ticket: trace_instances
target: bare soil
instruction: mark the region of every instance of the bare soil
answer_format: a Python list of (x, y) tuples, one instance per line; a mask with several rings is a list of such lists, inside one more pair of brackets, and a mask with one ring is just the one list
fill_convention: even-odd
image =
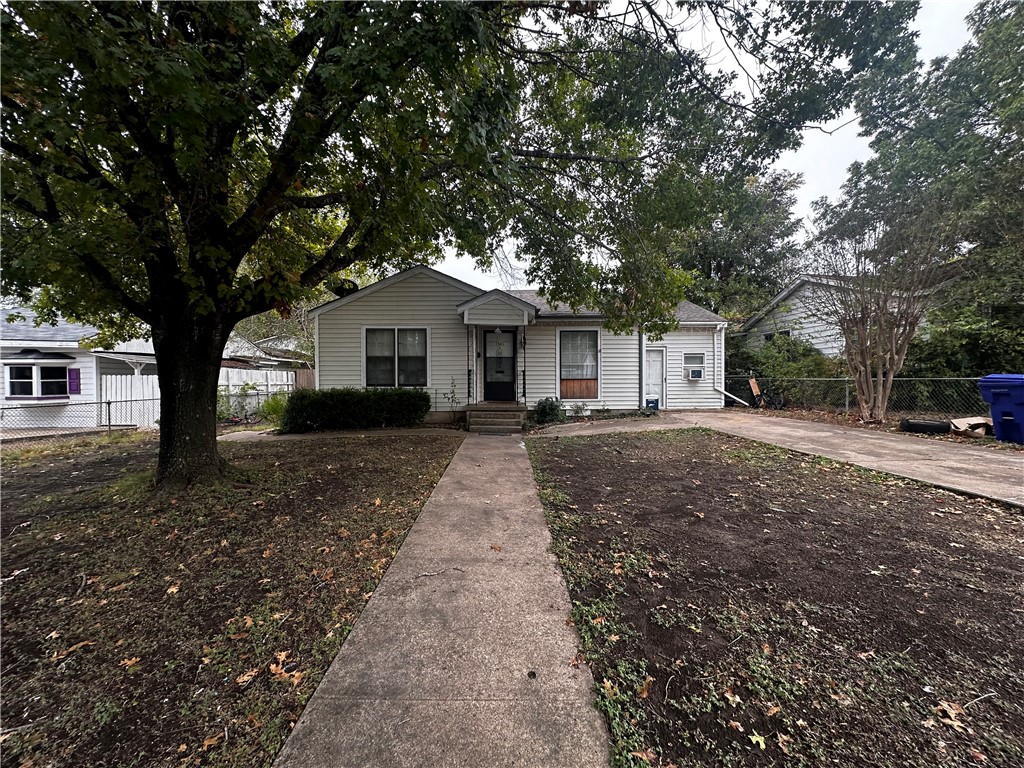
[(533, 438), (529, 444), (560, 563), (567, 579), (584, 655), (594, 670), (599, 707), (610, 720), (614, 766), (1007, 766), (1024, 766), (1024, 520), (1020, 510), (943, 491), (909, 481), (704, 430), (687, 430), (570, 438)]
[(238, 471), (238, 483), (167, 496), (149, 489), (156, 445), (145, 438), (60, 451), (55, 449), (5, 454), (2, 557), (2, 766), (269, 766), (463, 438), (453, 435), (376, 436), (226, 444), (220, 449)]

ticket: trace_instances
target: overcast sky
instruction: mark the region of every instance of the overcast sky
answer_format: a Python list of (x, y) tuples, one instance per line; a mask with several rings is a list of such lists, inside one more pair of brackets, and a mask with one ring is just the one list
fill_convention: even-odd
[[(855, 116), (851, 112), (825, 127), (836, 130), (830, 135), (817, 130), (807, 131), (801, 149), (784, 154), (776, 164), (778, 168), (803, 174), (805, 183), (797, 194), (796, 215), (802, 218), (809, 217), (811, 201), (823, 196), (836, 197), (844, 180), (846, 169), (853, 161), (867, 159), (870, 155), (867, 138), (859, 136), (856, 122), (841, 127)], [(974, 0), (924, 0), (913, 26), (919, 33), (919, 58), (927, 62), (937, 57), (954, 55), (970, 38), (964, 18), (974, 5)], [(524, 284), (511, 284), (495, 271), (489, 273), (481, 271), (468, 259), (447, 258), (438, 268), (447, 274), (484, 289), (528, 287)]]

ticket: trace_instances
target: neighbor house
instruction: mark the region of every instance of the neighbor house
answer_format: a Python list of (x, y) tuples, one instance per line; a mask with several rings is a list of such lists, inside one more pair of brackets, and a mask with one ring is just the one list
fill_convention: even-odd
[(659, 408), (719, 408), (723, 406), (724, 319), (687, 301), (680, 304), (676, 313), (680, 327), (657, 341), (638, 334), (616, 335), (604, 328), (601, 313), (549, 305), (536, 291), (483, 290), (425, 266), (414, 267), (311, 310), (315, 323), (316, 387), (421, 387), (432, 395), (432, 411), (487, 410), (483, 404), (531, 409), (542, 398), (559, 398), (567, 405), (590, 409), (630, 410), (655, 402)]
[[(59, 319), (57, 325), (37, 324), (36, 314), (28, 308), (0, 309), (0, 362), (3, 368), (3, 398), (0, 407), (0, 426), (6, 439), (47, 431), (73, 432), (114, 425), (153, 427), (158, 422), (160, 392), (156, 375), (157, 369), (152, 341), (143, 339), (130, 340), (109, 349), (87, 348), (99, 331), (94, 327)], [(296, 362), (280, 356), (269, 356), (256, 346), (240, 350), (238, 361), (224, 355), (219, 383), (236, 389), (245, 383), (260, 393), (294, 388)]]
[(744, 323), (738, 334), (747, 336), (748, 342), (756, 346), (777, 336), (788, 336), (805, 340), (825, 355), (836, 356), (843, 353), (845, 344), (842, 333), (836, 323), (825, 318), (822, 306), (822, 292), (835, 290), (838, 278), (828, 276), (803, 274), (799, 276), (782, 291)]

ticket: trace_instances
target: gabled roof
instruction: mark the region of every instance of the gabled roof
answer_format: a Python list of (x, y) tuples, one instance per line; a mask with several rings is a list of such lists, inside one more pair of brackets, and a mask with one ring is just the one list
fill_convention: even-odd
[(456, 308), (461, 315), (466, 311), (491, 301), (498, 301), (528, 313), (531, 318), (536, 315), (538, 309), (536, 305), (517, 296), (514, 291), (504, 291), (500, 289), (494, 289), (459, 304)]
[(324, 312), (360, 299), (377, 291), (398, 283), (412, 276), (422, 274), (427, 275), (474, 295), (483, 294), (483, 290), (433, 269), (425, 265), (418, 265), (370, 285), (344, 297), (336, 299), (309, 310), (308, 317), (315, 317)]
[(743, 324), (740, 329), (740, 333), (748, 331), (769, 313), (791, 296), (804, 284), (813, 284), (831, 287), (837, 286), (845, 279), (841, 276), (829, 275), (801, 274)]
[[(590, 319), (599, 320), (604, 317), (598, 310), (583, 307), (574, 313), (570, 308), (550, 304), (535, 290), (508, 290), (494, 289), (486, 291), (423, 265), (419, 265), (372, 284), (342, 298), (333, 300), (310, 310), (309, 316), (314, 317), (328, 310), (350, 303), (384, 288), (394, 285), (416, 274), (425, 274), (473, 294), (472, 298), (456, 306), (459, 313), (490, 300), (501, 300), (524, 311), (535, 312), (537, 317), (543, 319)], [(681, 324), (698, 325), (716, 325), (728, 321), (712, 312), (687, 301), (681, 301), (674, 314)]]
[[(0, 309), (0, 338), (6, 343), (15, 344), (25, 342), (40, 344), (78, 345), (82, 340), (96, 335), (98, 331), (95, 327), (69, 322), (61, 318), (56, 326), (48, 324), (35, 325), (37, 315), (29, 308)], [(10, 315), (19, 315), (24, 317), (8, 323)]]

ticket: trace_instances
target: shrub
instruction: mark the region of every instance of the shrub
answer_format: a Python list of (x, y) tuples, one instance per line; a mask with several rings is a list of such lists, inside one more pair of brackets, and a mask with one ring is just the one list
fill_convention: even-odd
[(562, 422), (566, 421), (566, 416), (562, 407), (561, 401), (556, 398), (548, 397), (542, 399), (537, 402), (535, 409), (534, 419), (538, 425)]
[(289, 395), (289, 393), (281, 391), (271, 395), (261, 403), (258, 409), (258, 415), (263, 419), (279, 425), (282, 421)]
[(281, 431), (291, 433), (332, 430), (386, 427), (407, 427), (423, 421), (430, 408), (431, 400), (429, 393), (420, 389), (386, 388), (354, 389), (348, 387), (323, 390), (299, 390), (288, 396), (280, 426)]

